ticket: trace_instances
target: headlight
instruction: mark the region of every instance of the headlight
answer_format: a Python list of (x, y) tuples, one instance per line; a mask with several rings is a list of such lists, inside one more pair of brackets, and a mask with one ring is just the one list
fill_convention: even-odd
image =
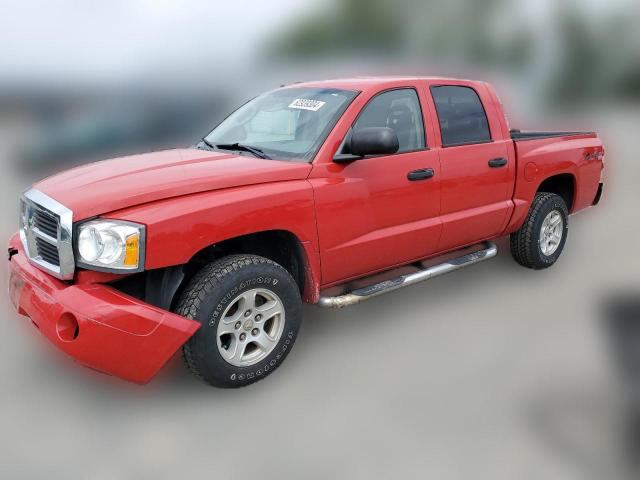
[(116, 271), (141, 271), (144, 266), (144, 256), (145, 226), (131, 222), (115, 220), (94, 220), (81, 224), (78, 229), (77, 248), (79, 266), (97, 270)]

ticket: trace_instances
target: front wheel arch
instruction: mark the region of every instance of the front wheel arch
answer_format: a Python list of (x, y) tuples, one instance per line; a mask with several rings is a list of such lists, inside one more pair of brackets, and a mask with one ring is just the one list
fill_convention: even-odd
[(181, 285), (182, 288), (193, 275), (205, 265), (215, 260), (228, 255), (240, 254), (257, 255), (269, 259), (285, 268), (294, 279), (302, 296), (307, 297), (317, 286), (311, 271), (311, 262), (300, 239), (293, 233), (287, 230), (267, 230), (229, 238), (218, 241), (194, 253), (189, 260), (183, 267), (185, 274), (185, 278)]

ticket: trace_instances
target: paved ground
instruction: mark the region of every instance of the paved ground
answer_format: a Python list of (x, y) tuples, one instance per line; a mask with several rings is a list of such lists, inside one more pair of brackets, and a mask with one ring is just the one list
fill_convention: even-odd
[[(640, 183), (639, 138), (636, 132), (640, 115), (619, 113), (602, 118), (599, 127), (608, 145), (609, 184), (602, 206), (572, 217), (570, 235), (561, 261), (551, 270), (533, 273), (514, 264), (503, 241), (500, 255), (492, 261), (340, 311), (327, 311), (307, 306), (305, 323), (295, 349), (277, 373), (250, 388), (233, 391), (214, 390), (192, 379), (177, 359), (147, 387), (135, 387), (74, 365), (49, 346), (27, 323), (8, 308), (6, 295), (0, 296), (0, 478), (162, 479), (167, 478), (284, 478), (327, 479), (340, 478), (537, 479), (621, 478), (621, 418), (597, 313), (598, 301), (608, 293), (638, 283), (638, 187)], [(0, 196), (4, 213), (0, 219), (0, 237), (6, 239), (17, 223), (17, 195), (29, 182), (5, 171), (0, 177)], [(2, 146), (15, 134), (9, 125), (1, 125)], [(1, 288), (6, 291), (6, 266), (2, 264)], [(1, 154), (3, 165), (7, 165), (7, 153)]]

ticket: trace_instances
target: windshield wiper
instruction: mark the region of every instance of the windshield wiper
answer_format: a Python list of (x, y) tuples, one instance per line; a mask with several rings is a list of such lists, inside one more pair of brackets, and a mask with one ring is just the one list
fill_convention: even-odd
[(212, 149), (215, 149), (215, 145), (211, 144), (206, 138), (202, 138), (201, 141), (208, 147)]
[(272, 159), (270, 156), (258, 148), (236, 142), (231, 144), (217, 144), (212, 147), (217, 148), (223, 150), (233, 150), (246, 151), (251, 153), (257, 157), (265, 159)]

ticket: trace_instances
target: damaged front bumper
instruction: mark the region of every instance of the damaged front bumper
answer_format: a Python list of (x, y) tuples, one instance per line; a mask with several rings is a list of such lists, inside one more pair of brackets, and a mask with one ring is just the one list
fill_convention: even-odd
[(82, 364), (93, 369), (137, 383), (147, 383), (172, 356), (200, 327), (199, 323), (147, 304), (103, 284), (71, 284), (58, 280), (30, 264), (16, 235), (11, 240), (9, 247), (9, 296), (18, 313), (28, 316), (41, 333), (58, 348)]

